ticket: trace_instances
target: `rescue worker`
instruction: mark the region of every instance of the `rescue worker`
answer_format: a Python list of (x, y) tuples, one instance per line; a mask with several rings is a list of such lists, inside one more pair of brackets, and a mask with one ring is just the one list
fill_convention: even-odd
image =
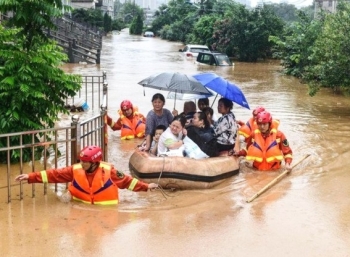
[(129, 100), (125, 100), (121, 102), (119, 113), (120, 117), (115, 123), (111, 117), (107, 115), (107, 123), (111, 128), (113, 130), (121, 130), (121, 139), (124, 140), (126, 139), (141, 138), (145, 136), (146, 119), (143, 115), (139, 113), (137, 107), (133, 106)]
[[(265, 107), (259, 106), (253, 110), (252, 115), (253, 115), (245, 124), (241, 121), (237, 121), (238, 125), (240, 125), (240, 127), (238, 130), (238, 135), (236, 139), (236, 142), (234, 152), (237, 153), (240, 151), (241, 147), (241, 137), (243, 137), (245, 142), (246, 143), (247, 143), (247, 139), (253, 131), (254, 131), (258, 128), (257, 125), (256, 118), (259, 113), (263, 111), (265, 111)], [(278, 129), (279, 124), (279, 120), (273, 119), (272, 122), (272, 128)]]
[(253, 131), (247, 139), (247, 150), (243, 149), (239, 151), (238, 156), (246, 156), (247, 161), (253, 161), (253, 166), (259, 170), (264, 171), (279, 169), (281, 165), (283, 158), (285, 162), (285, 167), (287, 170), (291, 170), (292, 154), (292, 150), (287, 139), (283, 133), (275, 128), (272, 127), (272, 117), (270, 113), (266, 111), (261, 111), (257, 116), (256, 120), (258, 128)]
[(113, 165), (102, 161), (102, 151), (100, 147), (96, 146), (88, 146), (83, 148), (79, 155), (80, 162), (71, 166), (57, 169), (52, 169), (18, 175), (15, 179), (15, 181), (22, 181), (26, 180), (30, 183), (64, 183), (71, 182), (69, 185), (68, 190), (74, 200), (80, 201), (85, 203), (92, 204), (109, 205), (118, 204), (118, 188), (131, 190), (132, 191), (146, 191), (149, 189), (154, 189), (158, 187), (158, 185), (154, 183), (147, 184), (121, 172), (116, 170)]

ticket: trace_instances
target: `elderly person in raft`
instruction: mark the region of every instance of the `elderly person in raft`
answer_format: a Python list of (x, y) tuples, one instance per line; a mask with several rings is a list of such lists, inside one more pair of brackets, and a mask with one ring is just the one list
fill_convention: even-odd
[(181, 115), (176, 115), (173, 119), (169, 126), (162, 134), (159, 139), (158, 144), (158, 156), (166, 155), (169, 156), (184, 156), (184, 144), (183, 139), (187, 134), (187, 132), (185, 128), (186, 121), (187, 121), (185, 117)]
[(193, 117), (192, 124), (193, 125), (188, 126), (187, 129), (187, 135), (193, 142), (197, 144), (202, 151), (210, 157), (213, 157), (218, 155), (217, 145), (217, 141), (208, 119), (206, 113), (202, 112), (196, 112)]

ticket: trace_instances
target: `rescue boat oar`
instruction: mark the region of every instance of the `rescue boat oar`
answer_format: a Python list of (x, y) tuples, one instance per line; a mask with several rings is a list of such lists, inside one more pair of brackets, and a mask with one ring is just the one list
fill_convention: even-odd
[(291, 170), (286, 170), (269, 183), (263, 188), (258, 192), (250, 198), (245, 201), (248, 203), (249, 203), (253, 201), (256, 198), (266, 191), (278, 182), (286, 175), (296, 166), (302, 162), (304, 160), (310, 156), (310, 154), (308, 154), (294, 164), (291, 168)]

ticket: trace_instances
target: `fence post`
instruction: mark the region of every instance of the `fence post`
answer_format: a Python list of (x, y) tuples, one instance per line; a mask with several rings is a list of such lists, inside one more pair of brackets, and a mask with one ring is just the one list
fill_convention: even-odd
[(71, 40), (69, 40), (68, 54), (69, 62), (70, 63), (74, 63), (74, 58), (73, 49), (73, 45)]
[(100, 64), (100, 62), (101, 50), (99, 49), (97, 49), (96, 60), (96, 64)]
[(101, 107), (101, 113), (103, 128), (103, 133), (101, 133), (101, 139), (103, 150), (104, 161), (108, 161), (108, 132), (107, 117), (108, 97), (108, 85), (106, 77), (106, 71), (104, 71), (103, 74), (103, 101)]
[(78, 115), (74, 115), (72, 116), (72, 120), (71, 127), (72, 125), (71, 134), (71, 165), (75, 163), (77, 163), (78, 159), (77, 154), (78, 156), (78, 152), (81, 150), (80, 133), (80, 128), (79, 117)]

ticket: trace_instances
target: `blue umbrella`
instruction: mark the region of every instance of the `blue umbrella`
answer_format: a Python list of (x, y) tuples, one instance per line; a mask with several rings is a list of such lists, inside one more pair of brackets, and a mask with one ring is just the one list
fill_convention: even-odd
[(250, 109), (250, 108), (246, 99), (243, 93), (239, 87), (223, 78), (214, 73), (201, 73), (193, 76), (193, 77), (206, 87), (214, 91), (223, 97), (224, 97), (236, 103), (245, 108)]

